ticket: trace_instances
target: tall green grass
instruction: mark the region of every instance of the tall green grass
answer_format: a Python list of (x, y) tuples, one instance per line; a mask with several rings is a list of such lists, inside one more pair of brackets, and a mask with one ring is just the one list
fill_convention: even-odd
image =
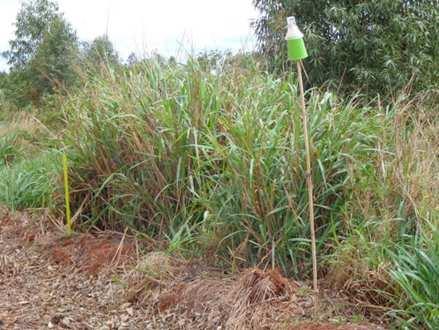
[(1, 115), (0, 130), (0, 203), (14, 210), (19, 209), (52, 207), (55, 193), (58, 188), (58, 171), (60, 162), (57, 158), (55, 149), (48, 147), (54, 143), (48, 138), (47, 129), (41, 123), (28, 109), (21, 111), (14, 109), (0, 99), (0, 109), (7, 111)]
[[(73, 212), (78, 215), (76, 225), (121, 230), (128, 227), (149, 237), (167, 242), (168, 250), (206, 256), (216, 263), (231, 268), (252, 265), (266, 266), (277, 265), (286, 273), (300, 279), (307, 279), (311, 270), (303, 137), (294, 76), (280, 78), (264, 72), (248, 57), (244, 62), (224, 61), (212, 68), (204, 62), (190, 61), (184, 65), (145, 61), (129, 68), (105, 68), (80, 73), (83, 81), (80, 89), (71, 90), (68, 96), (54, 96), (39, 113), (56, 134), (38, 138), (39, 147), (63, 147), (69, 156)], [(434, 298), (436, 285), (435, 249), (422, 237), (429, 237), (436, 245), (439, 240), (433, 233), (439, 226), (439, 197), (438, 124), (434, 102), (427, 102), (422, 95), (412, 100), (400, 99), (385, 108), (361, 105), (355, 97), (341, 101), (332, 93), (309, 91), (307, 95), (311, 137), (320, 277), (332, 285), (355, 297), (355, 301), (382, 312), (382, 308), (407, 308), (402, 317), (413, 324), (431, 327), (436, 309)], [(55, 206), (64, 209), (56, 193), (61, 187), (58, 152), (53, 151), (13, 162), (0, 168), (0, 202), (15, 208)], [(12, 153), (8, 144), (2, 143), (4, 156)], [(16, 142), (17, 151), (23, 146)]]
[[(210, 251), (234, 264), (249, 263), (276, 263), (289, 273), (298, 276), (305, 276), (309, 268), (309, 231), (305, 182), (303, 140), (294, 77), (284, 80), (258, 71), (256, 66), (226, 67), (215, 73), (202, 69), (195, 61), (183, 66), (163, 66), (151, 61), (131, 70), (120, 72), (108, 71), (104, 75), (89, 77), (83, 88), (75, 92), (63, 106), (67, 124), (66, 143), (75, 162), (72, 178), (76, 207), (85, 202), (81, 218), (82, 222), (108, 228), (132, 227), (154, 237), (167, 237), (172, 241), (176, 235), (202, 251)], [(377, 148), (384, 130), (392, 125), (392, 115), (370, 108), (356, 106), (354, 101), (341, 103), (331, 94), (310, 93), (309, 97), (310, 129), (313, 142), (314, 178), (320, 256), (333, 252), (333, 238), (343, 236), (351, 226), (351, 218), (358, 212), (353, 202), (358, 191), (367, 190), (371, 185), (379, 189), (380, 176), (375, 170), (381, 154)]]
[(407, 299), (400, 304), (401, 309), (399, 313), (405, 321), (403, 324), (413, 329), (417, 329), (423, 325), (430, 329), (439, 329), (439, 232), (438, 228), (434, 225), (432, 235), (423, 235), (422, 239), (403, 249), (394, 255), (396, 267), (391, 273), (393, 278), (402, 290)]
[(15, 159), (20, 157), (22, 153), (20, 146), (17, 142), (18, 139), (16, 134), (12, 134), (8, 135), (2, 136), (0, 138), (0, 166), (4, 166), (9, 164), (12, 163)]
[(59, 167), (57, 159), (57, 154), (44, 152), (40, 156), (15, 162), (14, 164), (5, 166), (0, 166), (0, 203), (14, 210), (33, 208), (38, 208), (53, 207), (53, 201), (54, 195), (57, 189)]

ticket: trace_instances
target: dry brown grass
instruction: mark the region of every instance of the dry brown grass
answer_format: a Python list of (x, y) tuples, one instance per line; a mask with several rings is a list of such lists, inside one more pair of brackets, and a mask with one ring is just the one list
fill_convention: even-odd
[(230, 329), (272, 328), (281, 326), (291, 318), (304, 315), (304, 311), (295, 292), (300, 286), (294, 282), (286, 279), (276, 270), (265, 272), (258, 269), (248, 269), (236, 278), (199, 278), (187, 283), (179, 283), (157, 297), (158, 303), (157, 307), (160, 314), (177, 313), (184, 316), (187, 321), (194, 320), (192, 325), (202, 329), (205, 325), (210, 328), (219, 327)]
[(24, 131), (30, 133), (28, 134), (33, 134), (42, 128), (42, 124), (32, 115), (28, 113), (24, 112), (18, 112), (9, 120), (7, 125), (0, 125), (0, 137), (19, 131)]
[[(359, 326), (349, 326), (333, 325), (327, 321), (334, 313), (338, 313), (333, 305), (339, 301), (322, 294), (320, 303), (317, 311), (315, 303), (317, 298), (307, 286), (286, 278), (276, 269), (265, 271), (253, 268), (245, 270), (238, 274), (226, 276), (212, 270), (208, 271), (202, 267), (161, 254), (154, 253), (146, 256), (146, 260), (139, 261), (142, 269), (146, 263), (148, 269), (154, 264), (155, 278), (150, 271), (147, 276), (143, 276), (146, 272), (131, 272), (126, 279), (131, 294), (127, 297), (131, 301), (146, 307), (154, 323), (168, 329), (300, 329), (304, 328), (311, 329), (378, 329), (378, 327), (368, 325), (363, 328)], [(322, 321), (315, 323), (311, 321), (316, 315)]]
[(428, 236), (431, 231), (439, 225), (439, 156), (439, 120), (435, 111), (427, 110), (426, 99), (421, 96), (397, 107), (392, 129), (384, 131), (377, 146), (379, 151), (375, 167), (376, 182), (369, 182), (363, 191), (356, 191), (355, 198), (351, 203), (357, 206), (356, 214), (347, 215), (348, 220), (357, 219), (363, 227), (349, 223), (345, 224), (353, 229), (337, 248), (333, 258), (329, 262), (327, 279), (332, 285), (350, 296), (353, 302), (362, 306), (366, 311), (379, 315), (393, 306), (394, 298), (397, 293), (396, 285), (390, 277), (392, 262), (385, 252), (394, 248), (394, 243), (402, 239), (401, 234), (413, 235), (421, 233)]

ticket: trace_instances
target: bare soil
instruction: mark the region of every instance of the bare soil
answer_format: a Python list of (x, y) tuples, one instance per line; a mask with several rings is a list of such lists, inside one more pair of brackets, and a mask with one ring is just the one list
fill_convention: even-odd
[(385, 329), (381, 326), (365, 322), (351, 323), (354, 312), (343, 305), (342, 300), (324, 295), (318, 296), (318, 309), (316, 305), (317, 299), (306, 285), (286, 278), (277, 270), (248, 269), (233, 275), (226, 275), (199, 262), (190, 262), (159, 252), (140, 253), (139, 244), (134, 240), (118, 233), (80, 234), (67, 238), (46, 220), (34, 218), (26, 214), (12, 214), (0, 210), (0, 329), (254, 329), (353, 330)]

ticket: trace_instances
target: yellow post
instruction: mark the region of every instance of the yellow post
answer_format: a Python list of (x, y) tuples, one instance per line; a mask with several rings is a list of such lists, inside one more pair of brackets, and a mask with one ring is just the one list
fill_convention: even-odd
[(63, 163), (64, 183), (65, 203), (66, 221), (67, 235), (71, 235), (73, 231), (72, 227), (72, 223), (70, 205), (69, 183), (68, 178), (68, 170), (67, 157), (65, 153), (64, 152), (62, 159)]

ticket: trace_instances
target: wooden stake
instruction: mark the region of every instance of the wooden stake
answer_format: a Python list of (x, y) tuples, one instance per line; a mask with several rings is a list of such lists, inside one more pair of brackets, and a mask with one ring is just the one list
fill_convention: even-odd
[(310, 225), (312, 252), (313, 274), (313, 287), (314, 291), (318, 292), (317, 271), (317, 257), (316, 246), (315, 227), (314, 210), (313, 189), (313, 185), (311, 165), (310, 145), (308, 131), (308, 118), (305, 103), (301, 61), (297, 61), (297, 68), (299, 84), (300, 96), (300, 100), (302, 111), (302, 115), (304, 135), (306, 155), (306, 178), (308, 190), (309, 217)]

